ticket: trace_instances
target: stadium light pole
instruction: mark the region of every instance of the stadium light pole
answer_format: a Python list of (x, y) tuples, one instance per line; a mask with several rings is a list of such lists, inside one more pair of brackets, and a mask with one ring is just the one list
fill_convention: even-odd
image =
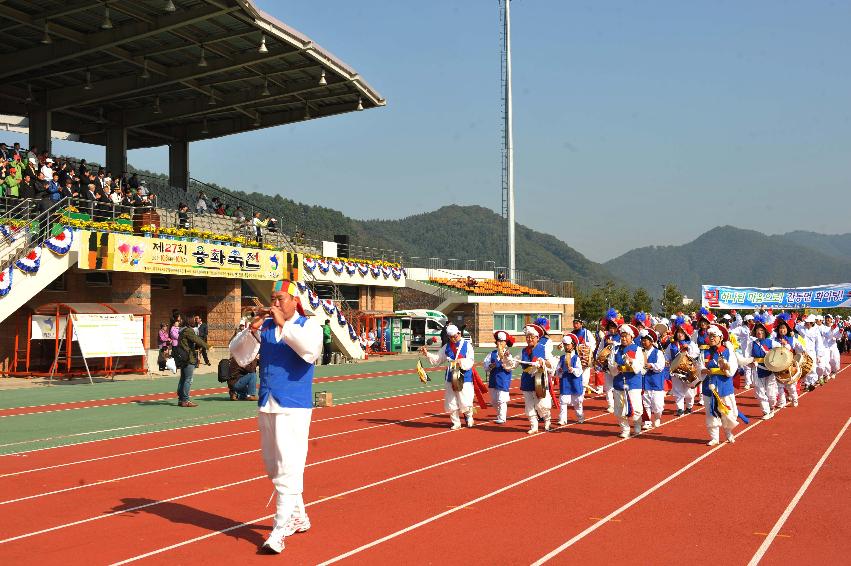
[(507, 247), (509, 278), (510, 282), (515, 282), (515, 271), (516, 267), (515, 260), (516, 253), (515, 244), (515, 208), (514, 185), (513, 140), (512, 100), (511, 63), (510, 14), (510, 0), (502, 0), (504, 5), (503, 23), (504, 27), (503, 34), (504, 38), (505, 92), (504, 101), (505, 137), (504, 141), (505, 161), (505, 170), (507, 189), (507, 210), (508, 238)]

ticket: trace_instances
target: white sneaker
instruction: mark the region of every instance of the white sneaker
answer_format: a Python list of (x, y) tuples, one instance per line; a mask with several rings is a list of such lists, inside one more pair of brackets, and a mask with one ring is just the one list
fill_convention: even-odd
[(653, 424), (649, 421), (645, 421), (643, 425), (643, 429), (648, 430), (653, 428)]
[(769, 420), (774, 416), (773, 412), (770, 412), (763, 415), (762, 420)]
[(584, 423), (584, 414), (578, 417), (578, 422), (579, 424)]
[(786, 403), (782, 403), (777, 406), (776, 409), (779, 410), (786, 408), (787, 404)]
[(613, 413), (614, 411), (614, 410), (613, 406), (608, 406), (606, 410), (609, 413)]
[(715, 446), (719, 444), (719, 442), (717, 439), (713, 439), (708, 442), (707, 441), (707, 446)]
[(731, 444), (735, 443), (735, 436), (731, 434), (730, 433), (727, 437), (727, 441), (730, 445)]
[(623, 439), (629, 438), (630, 435), (629, 430), (623, 430), (619, 435), (620, 438), (625, 438)]
[(560, 426), (564, 426), (568, 423), (567, 422), (566, 420), (561, 420), (561, 418), (558, 422), (558, 423)]
[(654, 427), (660, 427), (661, 425), (661, 421), (660, 419), (656, 419), (653, 424)]
[(275, 527), (272, 531), (267, 539), (261, 548), (268, 549), (277, 554), (281, 553), (285, 547), (285, 540), (284, 527)]
[(538, 429), (537, 428), (533, 428), (529, 430), (528, 429), (527, 434), (532, 435), (537, 433), (538, 431)]
[(496, 424), (504, 424), (505, 422), (506, 421), (499, 419), (497, 419), (493, 422)]
[(642, 431), (642, 428), (641, 421), (637, 421), (634, 425), (633, 430), (635, 435), (640, 435)]
[(792, 403), (792, 407), (797, 407), (798, 405), (798, 401), (796, 400), (795, 399)]
[(544, 423), (544, 430), (546, 431), (550, 431), (551, 425), (551, 421), (550, 419), (546, 419)]
[(452, 425), (450, 430), (457, 430), (461, 429), (461, 424), (459, 423), (457, 423)]
[(283, 526), (284, 536), (290, 536), (297, 533), (303, 533), (307, 531), (311, 528), (311, 522), (306, 514), (303, 516), (292, 516), (288, 522)]
[(466, 420), (466, 424), (468, 428), (472, 428), (474, 425), (474, 420), (472, 416), (468, 416)]

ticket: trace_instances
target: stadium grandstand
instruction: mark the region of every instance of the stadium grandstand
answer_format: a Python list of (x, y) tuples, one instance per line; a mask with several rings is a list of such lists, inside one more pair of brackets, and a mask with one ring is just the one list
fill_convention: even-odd
[[(415, 297), (421, 307), (438, 305), (454, 323), (467, 324), (477, 344), (488, 343), (495, 327), (520, 333), (523, 321), (544, 314), (552, 319), (554, 332), (572, 315), (573, 298), (565, 297), (565, 285), (517, 273), (510, 284), (503, 269), (473, 271), (431, 257), (425, 270), (393, 250), (377, 249), (343, 235), (325, 242), (240, 196), (189, 175), (190, 142), (385, 106), (386, 102), (355, 71), (301, 33), (257, 9), (250, 1), (227, 0), (31, 2), (10, 0), (2, 3), (9, 55), (0, 73), (0, 121), (7, 130), (29, 135), (25, 145), (0, 138), (0, 372), (7, 375), (79, 375), (86, 362), (77, 343), (63, 343), (63, 331), (86, 315), (131, 314), (143, 322), (137, 330), (150, 358), (159, 345), (157, 327), (179, 312), (186, 317), (198, 314), (208, 322), (210, 344), (225, 346), (241, 319), (269, 295), (273, 281), (284, 277), (297, 281), (301, 300), (308, 313), (331, 322), (334, 349), (341, 359), (360, 359), (376, 348), (365, 339), (369, 332), (385, 336), (381, 326), (393, 317), (397, 301)], [(168, 178), (133, 171), (127, 164), (128, 149), (168, 146)], [(106, 163), (98, 165), (52, 152), (55, 138), (104, 146)], [(94, 371), (131, 373), (154, 364), (127, 356), (119, 363), (107, 357)], [(380, 346), (390, 351), (390, 339)]]

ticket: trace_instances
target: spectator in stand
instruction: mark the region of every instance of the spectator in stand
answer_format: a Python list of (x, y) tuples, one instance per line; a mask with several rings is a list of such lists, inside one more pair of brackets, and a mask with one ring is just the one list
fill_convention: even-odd
[(188, 212), (188, 206), (184, 203), (180, 203), (178, 209), (178, 228), (189, 228), (190, 226)]
[(59, 165), (57, 172), (59, 176), (59, 180), (60, 186), (65, 186), (65, 183), (69, 176), (68, 166), (67, 162), (63, 161)]
[(273, 218), (269, 219), (269, 220), (267, 228), (269, 233), (276, 233), (277, 231), (277, 220)]
[(42, 166), (41, 165), (41, 170), (47, 180), (52, 179), (53, 175), (53, 171), (52, 167), (53, 161), (51, 158), (47, 158)]
[[(114, 190), (111, 188), (109, 183), (107, 183), (104, 190), (109, 191), (108, 195), (110, 200), (113, 205), (123, 205), (123, 200), (121, 192), (119, 188), (115, 186)], [(132, 205), (132, 202), (127, 203)]]
[(81, 179), (85, 179), (88, 177), (89, 169), (87, 165), (87, 161), (83, 158), (80, 162), (78, 170), (78, 175)]
[(235, 219), (239, 222), (244, 222), (246, 219), (245, 214), (242, 209), (241, 206), (238, 205), (235, 210), (233, 215)]
[(74, 189), (72, 180), (70, 178), (66, 178), (65, 182), (61, 189), (60, 196), (62, 198), (76, 198), (78, 195)]
[(19, 194), (20, 177), (16, 167), (8, 167), (5, 179), (2, 180), (2, 185), (0, 185), (0, 196), (18, 198)]
[(37, 161), (34, 159), (28, 159), (26, 162), (26, 170), (30, 172), (33, 179), (38, 179), (39, 175), (42, 174), (40, 169), (37, 165)]
[(0, 159), (6, 160), (10, 160), (12, 155), (12, 151), (8, 148), (6, 142), (0, 142)]
[(25, 171), (21, 182), (19, 188), (19, 194), (20, 198), (25, 199), (32, 199), (36, 198), (35, 185), (31, 175), (30, 171)]
[(252, 225), (254, 229), (255, 233), (255, 239), (257, 242), (258, 246), (262, 246), (263, 240), (262, 229), (267, 227), (269, 219), (265, 220), (261, 220), (261, 216), (260, 212), (255, 212), (254, 216), (252, 220)]
[(127, 181), (127, 186), (130, 188), (135, 190), (141, 187), (143, 183), (139, 179), (137, 173), (133, 173)]
[(196, 203), (196, 214), (202, 215), (207, 213), (208, 207), (205, 194), (202, 190), (198, 196)]

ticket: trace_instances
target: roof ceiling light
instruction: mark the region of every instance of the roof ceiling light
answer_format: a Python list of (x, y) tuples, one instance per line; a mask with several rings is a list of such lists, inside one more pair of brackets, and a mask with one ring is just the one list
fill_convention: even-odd
[(163, 11), (167, 13), (172, 13), (176, 11), (176, 7), (173, 1), (171, 0), (166, 0), (165, 5), (164, 3)]
[(91, 73), (88, 69), (85, 74), (85, 82), (83, 86), (84, 90), (90, 90), (94, 87), (92, 87), (91, 78)]
[(201, 132), (203, 134), (209, 134), (207, 122), (207, 118), (205, 117), (203, 120), (203, 122)]
[(261, 125), (261, 121), (260, 114), (259, 112), (255, 112), (255, 117), (253, 122), (253, 126), (258, 127)]
[(45, 22), (44, 27), (44, 33), (42, 39), (41, 38), (41, 43), (45, 45), (48, 45), (52, 43), (52, 39), (49, 34), (48, 26), (47, 22)]
[(356, 108), (357, 111), (362, 111), (365, 109), (364, 108), (361, 97), (358, 97), (358, 102)]
[(264, 34), (261, 34), (261, 40), (260, 44), (258, 48), (258, 52), (262, 54), (268, 53), (268, 49), (266, 45), (266, 39)]
[(143, 69), (141, 74), (138, 78), (145, 79), (149, 79), (150, 75), (148, 71), (148, 63), (146, 58), (143, 58)]
[(323, 69), (322, 69), (320, 77), (318, 84), (322, 86), (326, 85), (327, 83), (325, 70)]
[(206, 67), (209, 65), (208, 64), (205, 57), (205, 49), (203, 45), (201, 45), (200, 54), (200, 58), (197, 65), (199, 67)]
[(217, 102), (216, 101), (215, 94), (211, 89), (209, 96), (208, 102), (208, 106), (215, 106)]
[(33, 94), (32, 86), (31, 84), (27, 84), (27, 95), (25, 99), (25, 102), (32, 102), (34, 97)]
[(102, 23), (100, 27), (104, 30), (108, 30), (113, 29), (113, 25), (110, 18), (110, 14), (108, 4), (106, 1), (104, 4), (104, 18)]
[(159, 96), (156, 96), (154, 102), (153, 113), (156, 114), (160, 114), (161, 112), (160, 104), (160, 100)]
[(261, 90), (261, 95), (264, 96), (270, 96), (271, 94), (268, 87), (268, 77), (264, 77), (264, 84), (262, 92)]
[(305, 108), (304, 119), (306, 120), (311, 118), (310, 108), (308, 103), (305, 104)]

